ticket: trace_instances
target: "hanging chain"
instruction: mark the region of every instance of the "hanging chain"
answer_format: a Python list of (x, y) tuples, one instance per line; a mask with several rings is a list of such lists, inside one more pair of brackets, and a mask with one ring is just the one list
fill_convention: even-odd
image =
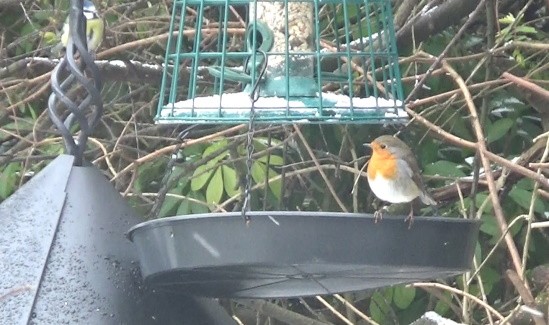
[[(262, 65), (258, 78), (256, 79), (251, 92), (252, 104), (250, 108), (250, 114), (248, 126), (246, 149), (247, 153), (246, 164), (247, 171), (246, 172), (246, 180), (244, 192), (244, 201), (242, 207), (242, 216), (248, 226), (250, 222), (250, 217), (247, 213), (250, 209), (251, 190), (252, 182), (252, 172), (253, 158), (252, 158), (254, 151), (253, 138), (255, 131), (255, 127), (254, 123), (255, 117), (255, 103), (259, 98), (259, 85), (265, 73), (267, 65), (267, 54), (261, 50), (255, 51), (263, 56)], [(247, 61), (244, 65), (247, 66)]]

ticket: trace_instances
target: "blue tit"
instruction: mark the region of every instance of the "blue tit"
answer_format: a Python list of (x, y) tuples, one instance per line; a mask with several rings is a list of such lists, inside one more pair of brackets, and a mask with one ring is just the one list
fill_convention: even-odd
[[(85, 16), (86, 20), (87, 47), (89, 52), (94, 53), (99, 47), (103, 39), (104, 33), (104, 23), (103, 19), (99, 16), (94, 4), (88, 0), (84, 0), (83, 9), (83, 15)], [(64, 24), (61, 39), (61, 45), (65, 48), (67, 46), (70, 34), (69, 25), (69, 17), (67, 17)]]

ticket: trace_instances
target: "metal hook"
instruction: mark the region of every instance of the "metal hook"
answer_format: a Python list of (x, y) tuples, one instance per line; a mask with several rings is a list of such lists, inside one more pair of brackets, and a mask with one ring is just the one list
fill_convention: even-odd
[[(251, 93), (253, 102), (255, 103), (259, 98), (259, 91), (258, 91), (260, 83), (266, 72), (267, 65), (268, 61), (268, 57), (265, 51), (261, 50), (257, 50), (256, 52), (260, 53), (263, 57), (262, 63), (263, 63), (258, 77), (255, 81), (255, 84), (253, 85)], [(253, 109), (253, 104), (252, 106), (252, 111)]]

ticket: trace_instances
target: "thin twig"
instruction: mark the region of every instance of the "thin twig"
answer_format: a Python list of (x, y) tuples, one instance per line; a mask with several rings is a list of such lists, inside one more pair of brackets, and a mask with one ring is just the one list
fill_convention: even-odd
[[(442, 63), (445, 70), (449, 73), (460, 88), (467, 104), (470, 113), (470, 117), (473, 129), (477, 138), (477, 144), (479, 149), (480, 159), (483, 166), (488, 184), (489, 194), (491, 198), (494, 213), (501, 232), (504, 234), (508, 226), (499, 199), (489, 160), (486, 156), (487, 150), (483, 131), (477, 114), (477, 110), (465, 83), (459, 74), (447, 63), (443, 61)], [(507, 234), (505, 237), (505, 241), (514, 267), (517, 273), (521, 274), (521, 262), (520, 255), (511, 235)]]
[(408, 285), (410, 286), (420, 288), (437, 288), (441, 289), (455, 293), (459, 295), (466, 296), (470, 299), (490, 312), (500, 320), (502, 320), (505, 318), (500, 313), (491, 306), (475, 296), (458, 289), (439, 283), (431, 283), (419, 282)]
[(363, 320), (372, 325), (379, 325), (379, 324), (362, 312), (349, 302), (338, 294), (335, 294), (334, 297), (344, 304), (344, 305), (350, 309), (362, 318)]
[(336, 201), (342, 211), (349, 212), (337, 194), (326, 174), (324, 172), (320, 164), (317, 159), (300, 130), (299, 126), (294, 124), (294, 128), (296, 132), (300, 138), (308, 153), (312, 159), (319, 172), (321, 176), (325, 182), (330, 192)]
[(318, 300), (340, 319), (345, 323), (349, 325), (353, 325), (354, 324), (350, 321), (333, 307), (333, 306), (326, 301), (326, 300), (319, 296), (314, 297)]
[(481, 13), (484, 8), (484, 4), (485, 0), (481, 0), (475, 9), (469, 15), (467, 20), (458, 31), (433, 63), (428, 69), (426, 74), (420, 80), (406, 98), (405, 102), (409, 102), (412, 98), (413, 99), (417, 91), (422, 88), (425, 83), (432, 73), (439, 65), (446, 56), (449, 51), (457, 42), (465, 32), (471, 23), (475, 20), (477, 15)]

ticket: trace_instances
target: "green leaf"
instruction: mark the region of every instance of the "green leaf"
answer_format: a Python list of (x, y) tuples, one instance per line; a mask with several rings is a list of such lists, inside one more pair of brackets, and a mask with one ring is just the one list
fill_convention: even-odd
[[(156, 181), (157, 181), (162, 177), (166, 167), (167, 159), (158, 159), (153, 161), (145, 163), (139, 166), (137, 170), (137, 178), (135, 183), (135, 187), (138, 192), (146, 192), (151, 190), (151, 184)], [(55, 147), (50, 149), (55, 150)]]
[[(256, 183), (263, 183), (265, 180), (267, 167), (263, 164), (256, 161), (252, 165), (252, 177)], [(269, 182), (269, 187), (274, 195), (275, 195), (277, 199), (281, 199), (280, 198), (282, 191), (282, 184), (281, 179), (277, 179), (277, 180)], [(277, 172), (270, 168), (269, 169), (268, 178), (270, 179), (279, 175)]]
[(467, 175), (460, 169), (460, 165), (456, 163), (444, 160), (440, 160), (435, 162), (431, 164), (426, 165), (424, 170), (425, 174), (430, 175), (436, 175), (450, 177), (463, 177)]
[(199, 192), (190, 192), (188, 196), (191, 198), (204, 203), (200, 203), (192, 201), (190, 202), (191, 208), (191, 212), (194, 214), (204, 213), (208, 213), (209, 211), (207, 204), (205, 202), (205, 198), (203, 194)]
[[(483, 222), (480, 227), (480, 231), (489, 235), (492, 237), (489, 243), (494, 243), (498, 240), (501, 235), (501, 231), (497, 222), (494, 215), (490, 214), (483, 214), (481, 218)], [(522, 223), (516, 223), (510, 227), (509, 233), (514, 236), (519, 232), (522, 227)]]
[(20, 163), (9, 163), (0, 174), (0, 198), (5, 199), (15, 191), (17, 180), (17, 174), (20, 170)]
[(380, 289), (380, 292), (385, 299), (386, 302), (388, 302), (392, 301), (393, 297), (394, 291), (393, 287), (388, 287), (384, 289)]
[(261, 183), (264, 182), (265, 178), (265, 168), (264, 164), (261, 164), (256, 161), (254, 161), (254, 163), (252, 165), (251, 172), (253, 180), (257, 183)]
[(203, 153), (205, 149), (205, 145), (203, 144), (196, 144), (194, 145), (188, 146), (181, 150), (183, 154), (186, 158), (186, 161), (194, 161), (202, 157), (202, 153)]
[(187, 185), (188, 185), (189, 181), (189, 180), (188, 176), (184, 176), (182, 175), (186, 173), (186, 169), (181, 166), (175, 165), (177, 166), (174, 166), (170, 175), (170, 178), (168, 182), (169, 183), (173, 182), (171, 181), (177, 179), (177, 183), (175, 186), (180, 189), (181, 193), (182, 193), (186, 192), (184, 190)]
[(187, 215), (191, 213), (191, 204), (189, 200), (187, 199), (183, 199), (177, 210), (176, 215)]
[(446, 300), (438, 300), (435, 306), (434, 311), (440, 315), (443, 316), (450, 310), (450, 306), (445, 302), (447, 301), (451, 301), (451, 295), (449, 292), (445, 291), (441, 291), (440, 293), (441, 295), (446, 297), (448, 299)]
[[(509, 195), (518, 205), (522, 207), (528, 211), (530, 207), (531, 199), (532, 201), (532, 192), (518, 187), (514, 187), (509, 193)], [(535, 212), (543, 214), (545, 211), (544, 205), (538, 197), (534, 204), (534, 208)]]
[(470, 131), (469, 126), (466, 119), (457, 116), (453, 118), (452, 117), (449, 123), (450, 127), (450, 129), (453, 133), (462, 138), (469, 140), (473, 139), (473, 137)]
[[(269, 141), (268, 137), (254, 137), (253, 139), (253, 143), (256, 150), (256, 151), (260, 151), (264, 150), (268, 148)], [(270, 141), (271, 147), (279, 145), (281, 145), (283, 141), (273, 138), (272, 137)]]
[(224, 165), (222, 166), (223, 178), (223, 184), (225, 191), (229, 197), (233, 197), (239, 194), (240, 190), (238, 184), (239, 180), (236, 171), (232, 168), (228, 166)]
[[(175, 215), (177, 208), (179, 205), (181, 201), (180, 199), (169, 195), (166, 195), (163, 203), (160, 209), (158, 217), (161, 218)], [(177, 194), (181, 194), (179, 193), (173, 193), (178, 191), (172, 191), (167, 192), (170, 193)]]
[[(207, 147), (204, 151), (201, 158), (205, 158), (209, 156), (213, 153), (223, 148), (227, 147), (228, 143), (226, 139), (215, 142)], [(225, 150), (220, 154), (213, 158), (209, 160), (207, 164), (211, 166), (215, 165), (217, 163), (228, 155), (228, 150)]]
[(507, 25), (512, 24), (515, 20), (514, 14), (510, 13), (509, 14), (497, 20), (501, 23)]
[[(272, 192), (278, 200), (280, 200), (282, 192), (282, 181), (281, 179), (277, 179), (269, 182), (269, 187)], [(274, 177), (278, 176), (278, 173), (273, 170), (269, 168), (269, 173), (268, 178), (270, 179)]]
[[(487, 201), (484, 209), (485, 213), (489, 213), (493, 212), (493, 208), (491, 199), (489, 198), (487, 193), (485, 192), (479, 192), (475, 197), (475, 203), (476, 207), (480, 207), (484, 202), (487, 198)], [(470, 201), (465, 200), (465, 206), (467, 209), (471, 207), (472, 200)]]
[(369, 312), (371, 316), (377, 323), (382, 324), (387, 324), (387, 314), (389, 313), (390, 309), (385, 299), (379, 292), (375, 292), (370, 300), (369, 308)]
[(482, 285), (484, 286), (485, 294), (488, 295), (492, 290), (495, 284), (497, 284), (501, 279), (501, 273), (497, 271), (490, 266), (486, 265), (481, 269), (480, 274), (482, 281)]
[(486, 214), (483, 214), (481, 218), (483, 222), (482, 223), (480, 227), (480, 231), (495, 238), (499, 237), (501, 233), (498, 225), (496, 221), (494, 216)]
[(413, 287), (408, 287), (404, 285), (399, 285), (394, 287), (393, 301), (397, 307), (401, 309), (407, 309), (414, 299), (416, 293), (416, 289)]
[(223, 194), (223, 181), (222, 170), (221, 168), (217, 168), (210, 181), (207, 187), (206, 192), (206, 201), (208, 204), (212, 204), (216, 205), (219, 204)]
[(213, 174), (214, 170), (209, 166), (207, 165), (202, 165), (195, 169), (193, 176), (191, 180), (191, 187), (192, 191), (197, 191), (203, 188), (207, 183), (210, 178)]
[(523, 34), (536, 34), (537, 32), (537, 31), (534, 27), (528, 26), (522, 25), (524, 26), (520, 26), (516, 27), (516, 31)]
[(256, 160), (259, 161), (265, 164), (268, 162), (268, 165), (273, 166), (280, 166), (284, 164), (283, 158), (277, 155), (273, 155), (271, 154), (268, 158), (267, 155), (260, 157), (260, 158)]
[(525, 190), (532, 191), (534, 187), (534, 183), (533, 180), (527, 178), (523, 178), (516, 183), (516, 187), (520, 188)]
[(46, 32), (42, 35), (42, 36), (45, 43), (49, 45), (53, 45), (60, 41), (56, 34), (50, 31)]
[(507, 118), (503, 118), (496, 121), (489, 127), (487, 132), (486, 139), (487, 143), (491, 143), (500, 139), (508, 133), (513, 126), (515, 122), (513, 119)]

